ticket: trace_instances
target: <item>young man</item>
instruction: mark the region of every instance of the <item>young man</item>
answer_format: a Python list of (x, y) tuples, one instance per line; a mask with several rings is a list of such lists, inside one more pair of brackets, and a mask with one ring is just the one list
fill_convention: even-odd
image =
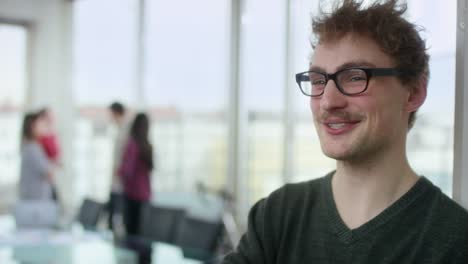
[(288, 184), (257, 203), (250, 212), (248, 230), (241, 240), (236, 251), (228, 255), (223, 263), (239, 264), (243, 263), (260, 264), (286, 263), (291, 264), (316, 263), (468, 263), (468, 213), (444, 194), (427, 179), (413, 171), (407, 160), (405, 147), (407, 134), (414, 121), (415, 113), (425, 100), (427, 83), (429, 74), (426, 48), (414, 25), (402, 18), (406, 5), (398, 5), (396, 0), (381, 1), (366, 8), (362, 7), (360, 1), (344, 0), (333, 11), (314, 20), (313, 31), (317, 38), (309, 71), (297, 74), (296, 78), (302, 92), (310, 98), (310, 105), (323, 152), (328, 156), (336, 160), (337, 170), (322, 178), (303, 183)]
[(112, 119), (116, 126), (117, 132), (114, 141), (114, 145), (112, 167), (112, 171), (111, 192), (108, 204), (109, 217), (108, 222), (109, 228), (115, 231), (114, 225), (116, 222), (122, 224), (123, 190), (119, 175), (118, 174), (118, 170), (122, 162), (123, 150), (129, 135), (126, 111), (124, 105), (119, 102), (113, 102), (109, 107)]

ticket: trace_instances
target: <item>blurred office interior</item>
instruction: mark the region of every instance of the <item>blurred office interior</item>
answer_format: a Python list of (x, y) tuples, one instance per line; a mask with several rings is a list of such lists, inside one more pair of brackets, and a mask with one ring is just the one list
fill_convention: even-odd
[[(110, 191), (113, 136), (116, 132), (109, 117), (108, 106), (112, 101), (121, 101), (134, 112), (146, 110), (151, 120), (151, 140), (155, 149), (156, 167), (152, 174), (153, 203), (167, 206), (180, 206), (199, 218), (217, 218), (229, 210), (240, 232), (244, 231), (249, 208), (257, 201), (285, 183), (303, 181), (320, 177), (334, 168), (334, 162), (323, 156), (313, 125), (307, 97), (301, 94), (294, 80), (294, 73), (307, 70), (312, 49), (310, 45), (310, 22), (320, 3), (326, 7), (329, 1), (308, 0), (0, 0), (0, 169), (0, 214), (9, 214), (16, 202), (20, 160), (20, 133), (23, 114), (47, 106), (54, 111), (63, 157), (63, 165), (57, 177), (57, 188), (63, 204), (63, 213), (70, 218), (77, 214), (85, 199), (106, 203)], [(426, 176), (451, 197), (454, 192), (454, 153), (462, 142), (456, 140), (456, 89), (465, 89), (457, 84), (456, 67), (462, 59), (457, 53), (457, 1), (408, 0), (408, 19), (426, 28), (422, 33), (427, 40), (431, 58), (428, 97), (409, 136), (408, 149), (410, 162), (418, 173)]]

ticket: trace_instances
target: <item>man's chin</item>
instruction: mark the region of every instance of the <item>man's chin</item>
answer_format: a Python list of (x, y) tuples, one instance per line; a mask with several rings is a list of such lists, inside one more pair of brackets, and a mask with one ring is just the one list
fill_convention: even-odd
[(331, 153), (333, 154), (328, 153), (324, 153), (327, 157), (338, 161), (345, 161), (349, 159), (350, 158), (346, 155), (342, 154)]
[(324, 154), (325, 155), (330, 158), (339, 161), (348, 161), (356, 159), (357, 154), (352, 152), (354, 151), (344, 150), (342, 149), (338, 150), (322, 149), (322, 150)]
[(324, 154), (328, 157), (337, 161), (344, 162), (351, 164), (362, 164), (368, 162), (373, 159), (374, 159), (379, 156), (382, 153), (376, 150), (374, 151), (370, 151), (360, 148), (356, 148), (358, 149), (349, 149), (346, 151), (340, 150), (342, 151), (334, 150), (322, 150)]

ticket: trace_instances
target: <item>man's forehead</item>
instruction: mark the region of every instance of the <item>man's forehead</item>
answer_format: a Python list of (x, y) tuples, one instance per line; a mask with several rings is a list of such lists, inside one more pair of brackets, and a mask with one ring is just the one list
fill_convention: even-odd
[[(339, 71), (344, 69), (355, 68), (373, 68), (378, 67), (373, 63), (368, 61), (362, 60), (357, 60), (355, 61), (351, 61), (345, 62), (335, 67), (335, 71)], [(309, 66), (309, 70), (311, 70), (323, 72), (327, 72), (327, 69), (323, 66), (311, 64)]]
[(392, 59), (382, 51), (378, 44), (372, 39), (365, 36), (353, 34), (348, 34), (333, 41), (322, 42), (317, 45), (311, 57), (309, 68), (312, 69), (320, 69), (328, 72), (335, 71), (345, 68), (356, 67), (390, 67), (394, 64)]

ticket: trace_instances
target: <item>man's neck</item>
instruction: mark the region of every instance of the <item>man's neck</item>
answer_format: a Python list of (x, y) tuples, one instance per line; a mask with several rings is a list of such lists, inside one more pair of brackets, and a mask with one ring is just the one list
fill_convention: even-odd
[(382, 155), (383, 157), (376, 157), (371, 161), (359, 164), (340, 161), (337, 162), (337, 170), (332, 180), (332, 186), (333, 194), (336, 206), (343, 221), (350, 229), (354, 229), (371, 220), (392, 204), (407, 192), (417, 181), (418, 177), (410, 167), (403, 152), (393, 155)]
[(116, 123), (117, 127), (121, 128), (122, 127), (125, 125), (125, 116), (121, 115), (123, 116), (118, 116), (120, 117), (116, 118)]

